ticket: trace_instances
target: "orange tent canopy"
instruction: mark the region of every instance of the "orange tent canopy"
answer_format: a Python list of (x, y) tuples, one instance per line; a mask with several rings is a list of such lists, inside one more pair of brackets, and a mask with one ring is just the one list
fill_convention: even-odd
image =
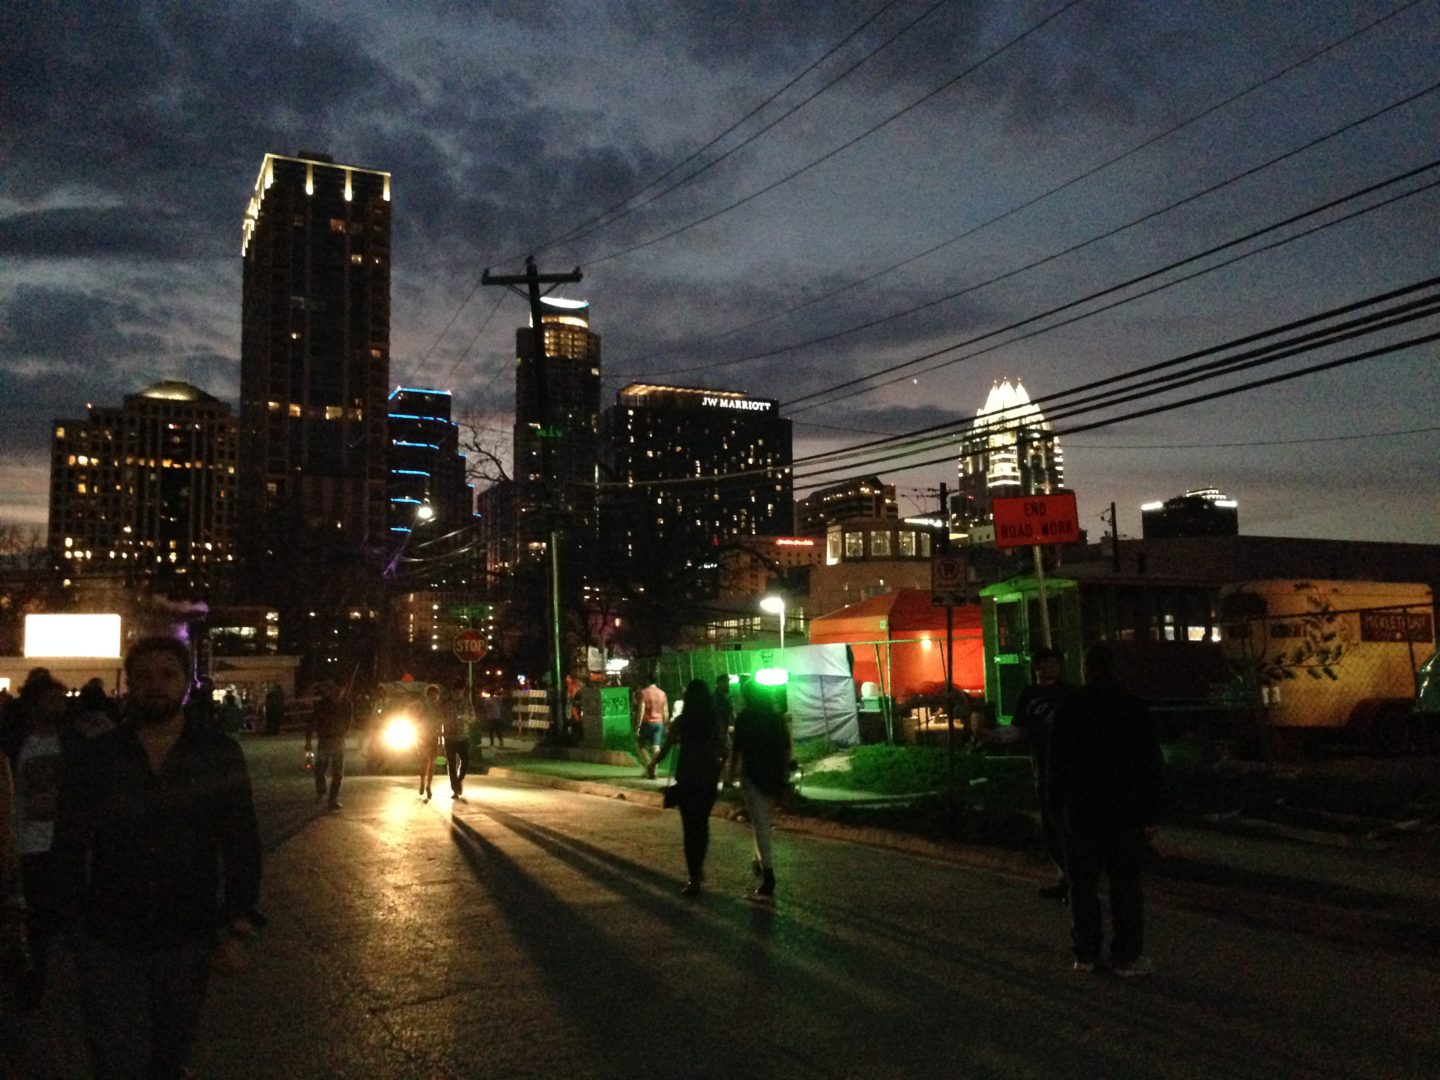
[[(874, 682), (899, 700), (944, 686), (943, 644), (946, 630), (946, 608), (933, 606), (929, 590), (899, 589), (849, 606), (810, 621), (811, 643), (843, 643), (851, 646), (856, 683)], [(970, 692), (983, 690), (984, 681), (980, 607), (977, 603), (953, 608), (955, 686)]]

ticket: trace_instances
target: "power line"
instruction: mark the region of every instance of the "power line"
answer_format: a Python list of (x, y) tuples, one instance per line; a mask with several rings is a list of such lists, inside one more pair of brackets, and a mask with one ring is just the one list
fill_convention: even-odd
[[(782, 404), (788, 407), (867, 383), (883, 375), (890, 374), (1022, 327), (1138, 284), (1293, 224), (1305, 219), (1440, 167), (1440, 159), (1434, 159), (1421, 166), (1331, 200), (1162, 266), (1003, 326), (887, 367), (796, 398)], [(1349, 216), (1357, 216), (1428, 189), (1430, 184)], [(823, 404), (831, 404), (844, 398), (835, 398)], [(1318, 228), (1328, 228), (1333, 222)]]
[(1083, 0), (1068, 0), (1060, 8), (1028, 28), (949, 80), (837, 147), (771, 183), (719, 209), (681, 226), (646, 240), (588, 260), (589, 265), (599, 265), (660, 243), (720, 217), (782, 186), (840, 154), (947, 90), (1040, 30)]
[[(870, 282), (922, 259), (1039, 204), (1079, 183), (1100, 173), (1280, 79), (1424, 1), (1410, 0), (1390, 12), (1300, 58), (1218, 102), (1214, 103), (1133, 146), (1049, 189), (941, 242), (865, 276), (781, 310), (736, 327), (648, 350), (647, 357), (676, 352), (695, 344), (735, 335), (794, 314)], [(669, 376), (703, 371), (737, 362), (733, 360), (656, 372), (636, 372), (640, 375)], [(622, 358), (615, 363), (623, 369), (626, 364), (638, 360), (639, 356)]]
[(938, 0), (892, 36), (869, 51), (851, 66), (734, 146), (643, 201), (627, 208), (627, 204), (698, 158), (763, 110), (851, 41), (899, 0), (889, 0), (827, 51), (744, 116), (689, 156), (621, 201), (535, 249), (538, 253), (558, 244), (583, 237), (624, 218), (705, 173), (751, 143), (840, 82), (949, 0)]

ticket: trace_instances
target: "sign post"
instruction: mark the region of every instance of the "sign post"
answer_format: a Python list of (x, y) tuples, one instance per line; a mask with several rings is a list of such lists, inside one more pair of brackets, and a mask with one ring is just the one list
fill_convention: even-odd
[(454, 641), (453, 650), (456, 656), (466, 664), (466, 696), (465, 713), (467, 728), (474, 721), (474, 684), (473, 679), (474, 665), (486, 655), (488, 648), (485, 638), (479, 631), (472, 629), (465, 629), (458, 632)]
[(992, 503), (995, 526), (995, 543), (997, 548), (1032, 546), (1040, 609), (1042, 643), (1048, 648), (1053, 646), (1045, 584), (1041, 546), (1076, 542), (1080, 537), (1076, 501), (1072, 492), (1054, 494), (995, 498)]

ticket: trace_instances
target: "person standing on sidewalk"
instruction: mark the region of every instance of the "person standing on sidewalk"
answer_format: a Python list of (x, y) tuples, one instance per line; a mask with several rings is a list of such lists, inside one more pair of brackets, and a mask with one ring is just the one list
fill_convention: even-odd
[(348, 703), (340, 696), (338, 688), (334, 682), (326, 680), (314, 687), (319, 695), (307, 722), (305, 748), (309, 752), (314, 738), (315, 755), (313, 769), (316, 798), (317, 803), (327, 795), (327, 771), (329, 775), (328, 794), (328, 807), (331, 811), (342, 809), (338, 796), (344, 774), (345, 744), (351, 721)]
[(1112, 648), (1101, 643), (1090, 648), (1085, 655), (1085, 685), (1060, 700), (1054, 712), (1048, 776), (1052, 807), (1058, 812), (1070, 886), (1074, 970), (1092, 972), (1101, 959), (1103, 934), (1098, 885), (1102, 873), (1108, 878), (1111, 915), (1111, 971), (1123, 976), (1148, 974), (1153, 968), (1144, 953), (1144, 912), (1140, 873), (1147, 838), (1158, 819), (1163, 761), (1156, 731), (1144, 703), (1119, 685)]
[(652, 677), (639, 692), (637, 699), (638, 713), (636, 734), (637, 748), (647, 778), (654, 779), (656, 755), (663, 738), (668, 711), (668, 699), (665, 691), (658, 687)]
[(654, 763), (658, 766), (673, 748), (678, 748), (679, 758), (674, 770), (675, 797), (682, 823), (683, 846), (688, 876), (682, 895), (693, 898), (700, 893), (709, 841), (709, 817), (717, 796), (717, 787), (726, 758), (726, 728), (715, 709), (710, 690), (702, 680), (692, 680), (683, 697), (683, 707), (669, 728)]
[(1048, 796), (1048, 764), (1053, 714), (1058, 701), (1073, 688), (1062, 680), (1062, 655), (1052, 648), (1042, 647), (1035, 650), (1032, 656), (1033, 683), (1023, 689), (1016, 703), (1012, 726), (1023, 733), (1029, 746), (1039, 809), (1039, 819), (1046, 852), (1056, 869), (1057, 882), (1039, 889), (1039, 895), (1045, 898), (1065, 901), (1069, 891), (1058, 821)]
[(742, 687), (742, 709), (736, 714), (727, 774), (729, 783), (739, 776), (747, 816), (751, 824), (755, 856), (753, 867), (761, 881), (749, 897), (754, 903), (773, 904), (776, 882), (772, 856), (771, 823), (775, 802), (787, 787), (790, 756), (790, 739), (785, 720), (764, 688), (752, 682)]
[(85, 1033), (96, 1077), (181, 1077), (198, 1030), (210, 971), (242, 968), (260, 886), (261, 844), (244, 754), (235, 740), (186, 716), (184, 707), (192, 672), (187, 645), (169, 636), (137, 640), (125, 658), (128, 714), (120, 727), (85, 743), (62, 793), (83, 824), (91, 865), (82, 928), (77, 944)]

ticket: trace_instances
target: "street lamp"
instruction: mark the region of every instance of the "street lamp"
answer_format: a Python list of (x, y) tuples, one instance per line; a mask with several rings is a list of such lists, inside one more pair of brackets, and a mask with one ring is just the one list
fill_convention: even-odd
[(785, 616), (786, 604), (783, 597), (776, 595), (770, 595), (762, 598), (759, 605), (762, 611), (775, 614), (779, 617), (779, 648), (784, 649), (785, 627)]
[(428, 499), (418, 503), (414, 511), (411, 525), (403, 530), (405, 535), (393, 554), (386, 563), (383, 575), (385, 579), (389, 580), (395, 578), (402, 555), (413, 535), (415, 527), (422, 525), (432, 520), (435, 516), (435, 511)]

